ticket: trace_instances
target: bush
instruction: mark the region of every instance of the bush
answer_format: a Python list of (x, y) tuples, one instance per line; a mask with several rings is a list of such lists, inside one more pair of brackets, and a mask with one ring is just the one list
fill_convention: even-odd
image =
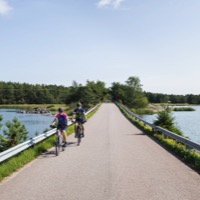
[(183, 136), (183, 134), (181, 130), (175, 126), (175, 118), (172, 116), (170, 111), (163, 110), (165, 111), (160, 111), (162, 112), (158, 113), (157, 120), (154, 120), (153, 124), (157, 126), (159, 126), (170, 131), (182, 136)]
[(195, 111), (195, 109), (191, 107), (176, 107), (171, 110), (175, 111)]

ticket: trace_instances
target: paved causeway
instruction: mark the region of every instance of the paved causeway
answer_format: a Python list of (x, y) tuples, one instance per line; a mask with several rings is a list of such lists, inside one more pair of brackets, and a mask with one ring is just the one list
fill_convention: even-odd
[(200, 176), (136, 128), (121, 114), (119, 110), (114, 104), (108, 103), (102, 105), (98, 111), (86, 124), (86, 136), (80, 146), (76, 146), (76, 139), (72, 136), (69, 137), (70, 146), (57, 157), (51, 154), (52, 149), (46, 154), (32, 162), (15, 174), (0, 183), (0, 200), (200, 200)]

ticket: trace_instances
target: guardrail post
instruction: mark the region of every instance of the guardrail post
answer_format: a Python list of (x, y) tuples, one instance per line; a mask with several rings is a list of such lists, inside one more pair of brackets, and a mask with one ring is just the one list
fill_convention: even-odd
[(36, 145), (34, 143), (34, 138), (30, 138), (30, 145), (32, 146)]
[(164, 139), (167, 139), (169, 137), (167, 135), (163, 134), (164, 135)]
[(193, 148), (192, 147), (186, 144), (186, 147), (190, 152)]

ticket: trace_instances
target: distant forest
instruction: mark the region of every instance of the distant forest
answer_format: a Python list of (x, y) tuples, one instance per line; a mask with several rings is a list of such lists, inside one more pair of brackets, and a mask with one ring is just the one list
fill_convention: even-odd
[(129, 77), (127, 81), (123, 84), (116, 82), (112, 83), (111, 88), (106, 88), (104, 82), (100, 81), (87, 81), (85, 85), (79, 84), (74, 81), (71, 87), (54, 85), (34, 84), (21, 83), (11, 82), (6, 82), (0, 81), (0, 104), (58, 104), (62, 103), (69, 104), (76, 102), (81, 102), (88, 107), (102, 101), (119, 101), (126, 105), (130, 107), (145, 107), (149, 103), (166, 103), (168, 102), (176, 104), (178, 103), (183, 104), (183, 103), (194, 104), (200, 104), (200, 95), (195, 95), (191, 94), (185, 95), (172, 95), (157, 93), (145, 92), (142, 90), (142, 86), (138, 77)]
[(200, 94), (198, 95), (190, 94), (184, 95), (180, 95), (166, 94), (158, 93), (144, 92), (145, 95), (150, 103), (167, 103), (169, 102), (173, 104), (200, 104)]

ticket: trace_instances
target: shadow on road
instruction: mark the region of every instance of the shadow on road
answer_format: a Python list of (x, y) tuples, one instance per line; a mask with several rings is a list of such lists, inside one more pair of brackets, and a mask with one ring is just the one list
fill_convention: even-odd
[(56, 155), (55, 156), (55, 151), (51, 150), (52, 151), (48, 151), (42, 154), (38, 159), (51, 158), (55, 157)]
[(67, 144), (67, 148), (70, 147), (76, 147), (77, 145), (77, 143), (75, 142), (70, 142)]
[[(56, 154), (54, 148), (51, 148), (51, 149), (42, 154), (38, 159), (51, 158), (56, 157)], [(66, 149), (64, 150), (67, 151), (67, 148), (73, 147), (77, 147), (77, 143), (75, 142), (69, 142), (67, 145)]]
[(131, 136), (148, 136), (144, 133), (139, 133), (135, 134), (126, 134), (124, 135)]

